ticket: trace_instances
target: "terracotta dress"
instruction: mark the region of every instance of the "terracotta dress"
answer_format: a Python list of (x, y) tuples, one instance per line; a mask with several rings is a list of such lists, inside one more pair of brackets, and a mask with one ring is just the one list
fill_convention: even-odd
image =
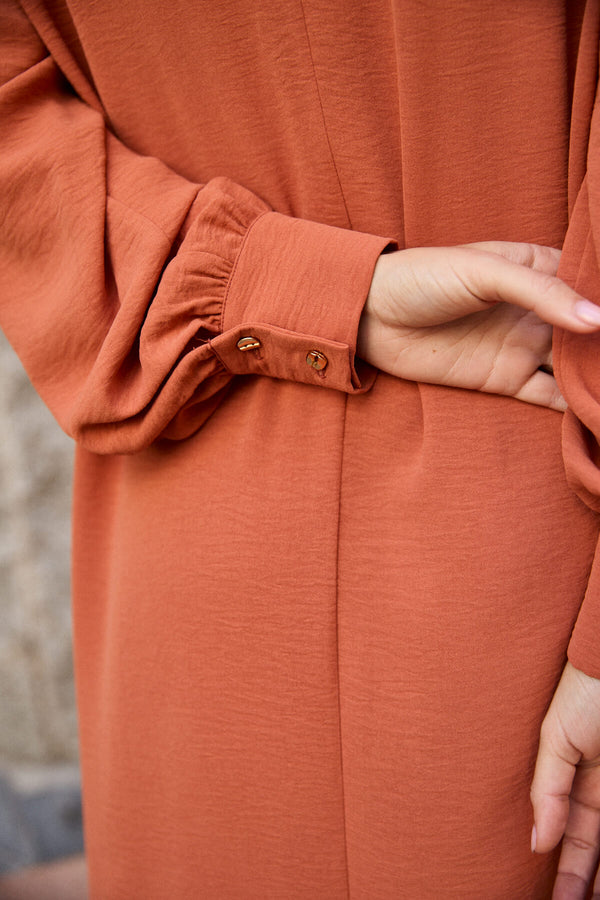
[(540, 723), (566, 658), (600, 678), (600, 587), (593, 563), (598, 532), (599, 338), (556, 335), (555, 368), (571, 409), (565, 416), (505, 398), (393, 379), (354, 359), (357, 326), (377, 256), (388, 246), (444, 245), (490, 239), (565, 245), (561, 274), (591, 299), (600, 300), (596, 247), (600, 225), (600, 125), (593, 107), (598, 76), (598, 1), (396, 0), (3, 0), (0, 4), (0, 321), (43, 398), (78, 444), (74, 504), (74, 626), (88, 859), (93, 900), (385, 900), (539, 900), (549, 898), (557, 856), (531, 856), (529, 789)]

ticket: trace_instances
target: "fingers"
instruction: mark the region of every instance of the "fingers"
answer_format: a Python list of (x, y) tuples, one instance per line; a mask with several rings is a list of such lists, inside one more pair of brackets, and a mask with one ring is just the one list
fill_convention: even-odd
[[(507, 254), (472, 248), (478, 259), (473, 258), (471, 268), (462, 273), (465, 286), (484, 302), (505, 302), (533, 311), (543, 320), (553, 325), (577, 332), (588, 333), (600, 328), (600, 308), (579, 295), (552, 273), (551, 254), (544, 254), (543, 248), (533, 251), (530, 245), (508, 245), (510, 250)], [(521, 258), (529, 260), (530, 265), (520, 262), (516, 263), (512, 259), (519, 254), (514, 248), (524, 247)]]
[(533, 374), (518, 392), (514, 395), (516, 399), (535, 405), (546, 407), (558, 411), (563, 412), (568, 408), (566, 402), (559, 389), (554, 377), (547, 372), (540, 369)]
[(600, 810), (572, 800), (571, 804), (569, 818), (563, 840), (554, 892), (552, 900), (569, 900), (584, 899), (597, 867), (598, 853), (598, 841), (600, 834)]
[[(553, 849), (562, 837), (562, 847), (552, 900), (585, 900), (587, 892), (597, 866), (600, 829), (600, 810), (570, 796), (574, 788), (574, 779), (585, 780), (585, 770), (576, 771), (576, 761), (579, 754), (568, 743), (560, 728), (554, 729), (558, 724), (555, 720), (549, 729), (545, 723), (531, 792), (535, 821), (532, 837), (532, 850), (543, 853)], [(590, 790), (581, 782), (578, 789), (587, 797)]]
[(569, 873), (558, 873), (555, 882), (554, 889), (552, 895), (552, 900), (584, 900), (587, 896), (587, 884), (578, 877)]
[(529, 243), (494, 241), (467, 244), (463, 246), (498, 254), (513, 263), (527, 267), (551, 275), (556, 275), (561, 257), (561, 251), (552, 247)]
[(546, 853), (555, 847), (565, 832), (569, 816), (570, 797), (577, 766), (582, 754), (570, 743), (557, 715), (552, 713), (552, 708), (547, 715), (542, 726), (538, 754), (530, 794), (534, 812), (535, 832), (532, 848), (537, 852)]
[[(553, 849), (562, 837), (562, 847), (552, 900), (585, 900), (597, 870), (600, 844), (600, 680), (590, 677), (567, 663), (542, 727), (539, 750), (531, 790), (535, 824), (532, 836), (532, 850), (543, 853)], [(594, 887), (595, 895), (600, 894), (600, 879), (597, 875)]]
[(579, 295), (556, 276), (560, 253), (555, 249), (529, 244), (489, 242), (479, 244), (450, 247), (409, 248), (380, 256), (376, 264), (364, 313), (386, 326), (416, 328), (437, 326), (484, 310), (491, 305), (501, 302), (536, 313), (544, 322), (576, 332), (587, 333), (600, 329), (600, 308)]

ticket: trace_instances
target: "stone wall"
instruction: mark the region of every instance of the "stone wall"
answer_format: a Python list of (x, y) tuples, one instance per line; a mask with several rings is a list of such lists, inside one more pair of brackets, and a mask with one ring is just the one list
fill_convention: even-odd
[(49, 762), (74, 761), (77, 756), (76, 720), (72, 672), (69, 583), (69, 556), (70, 530), (69, 519), (72, 445), (33, 390), (16, 356), (0, 333), (0, 759), (0, 763)]

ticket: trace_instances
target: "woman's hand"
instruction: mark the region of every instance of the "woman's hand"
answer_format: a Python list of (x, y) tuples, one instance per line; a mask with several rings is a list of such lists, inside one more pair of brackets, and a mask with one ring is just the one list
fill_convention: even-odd
[(600, 309), (578, 295), (556, 276), (561, 251), (532, 244), (490, 242), (445, 248), (418, 248), (383, 254), (377, 262), (369, 294), (360, 323), (357, 348), (359, 356), (385, 372), (407, 379), (506, 395), (534, 404), (562, 410), (567, 407), (550, 372), (540, 370), (540, 366), (551, 368), (552, 324), (585, 334), (600, 328)]
[(590, 885), (594, 883), (594, 899), (600, 898), (600, 874), (597, 874), (600, 836), (600, 681), (567, 664), (542, 726), (539, 750), (531, 792), (535, 821), (531, 848), (540, 853), (551, 851), (563, 839), (559, 865), (552, 900), (584, 900)]

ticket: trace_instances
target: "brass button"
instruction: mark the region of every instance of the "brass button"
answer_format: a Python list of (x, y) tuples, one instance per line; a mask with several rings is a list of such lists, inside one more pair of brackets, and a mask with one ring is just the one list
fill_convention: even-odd
[(328, 364), (328, 359), (324, 354), (316, 350), (311, 350), (307, 355), (306, 360), (307, 364), (318, 371), (324, 370)]
[(259, 349), (261, 346), (261, 342), (256, 338), (252, 336), (246, 336), (239, 339), (237, 343), (237, 348), (241, 351), (246, 351)]

